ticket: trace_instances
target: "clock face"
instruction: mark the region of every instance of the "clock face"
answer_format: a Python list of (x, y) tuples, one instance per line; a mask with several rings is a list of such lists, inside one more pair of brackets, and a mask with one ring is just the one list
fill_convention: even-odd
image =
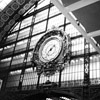
[(62, 42), (60, 38), (61, 37), (56, 37), (58, 36), (55, 37), (51, 37), (45, 40), (41, 46), (39, 50), (39, 57), (42, 62), (49, 62), (54, 60), (59, 54), (61, 50), (62, 46)]

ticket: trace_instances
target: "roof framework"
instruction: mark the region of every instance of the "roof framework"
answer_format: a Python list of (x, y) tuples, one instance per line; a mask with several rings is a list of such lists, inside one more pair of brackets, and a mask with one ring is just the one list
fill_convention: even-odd
[[(1, 5), (3, 5), (2, 7), (3, 7), (1, 12), (0, 13), (0, 42), (2, 45), (1, 41), (2, 42), (9, 32), (12, 27), (18, 22), (19, 22), (22, 17), (23, 19), (24, 13), (25, 15), (27, 11), (33, 7), (35, 7), (40, 0), (12, 0), (13, 1), (10, 0), (9, 1), (11, 1), (12, 2), (8, 2), (6, 3), (6, 6), (2, 4), (6, 2), (4, 2), (5, 0), (0, 0), (2, 1), (0, 4)], [(5, 1), (8, 1), (7, 0)]]
[[(100, 38), (99, 40), (100, 34), (100, 21), (99, 23), (100, 19), (99, 20), (100, 16), (100, 1), (98, 0), (51, 0), (52, 2), (62, 13), (71, 23), (87, 40), (87, 41), (91, 43), (92, 45), (96, 50), (100, 55)], [(74, 15), (79, 22), (78, 24), (77, 22), (73, 17), (71, 14), (72, 13)], [(84, 29), (85, 27), (85, 31)], [(79, 24), (80, 23), (82, 24)]]
[[(100, 34), (99, 34), (100, 33), (100, 22), (99, 21), (100, 21), (99, 17), (100, 18), (100, 1), (99, 0), (51, 0), (53, 4), (61, 11), (62, 13), (71, 22), (71, 24), (73, 24), (74, 26), (92, 45), (100, 55), (100, 39), (99, 38), (100, 38)], [(2, 16), (0, 17), (0, 41), (2, 39), (2, 37), (4, 37), (6, 32), (7, 33), (10, 30), (11, 27), (10, 26), (12, 26), (12, 24), (14, 24), (20, 16), (23, 15), (23, 12), (21, 12), (21, 10), (23, 11), (23, 9), (25, 8), (25, 10), (27, 10), (32, 7), (31, 6), (33, 6), (35, 2), (35, 0), (29, 0), (29, 2), (26, 2), (27, 0), (23, 0), (23, 2), (20, 2), (20, 0), (15, 0), (15, 2), (13, 2), (3, 10), (0, 15), (2, 14)], [(16, 9), (15, 13), (14, 13), (13, 9), (15, 9), (15, 8), (14, 8), (15, 6), (12, 6), (13, 5), (16, 3), (16, 5), (18, 5), (18, 11), (17, 8)], [(25, 4), (29, 5), (29, 7), (27, 8), (24, 7)], [(79, 22), (78, 24), (77, 21), (75, 19), (72, 15), (73, 14)], [(12, 9), (8, 9), (9, 6), (11, 6), (12, 7)], [(10, 18), (12, 18), (12, 17), (14, 18), (14, 20), (9, 20)], [(14, 14), (18, 12), (18, 14)], [(5, 11), (7, 14), (5, 14)], [(20, 12), (18, 12), (20, 10)], [(20, 12), (22, 13), (20, 14)], [(11, 24), (10, 22), (12, 22)], [(81, 23), (80, 25), (79, 23)], [(39, 0), (36, 0), (39, 1)], [(8, 15), (10, 15), (8, 16)], [(11, 17), (11, 16), (13, 16)], [(5, 20), (3, 21), (3, 20)], [(7, 24), (9, 24), (7, 25)], [(82, 27), (82, 26), (84, 26)], [(83, 27), (85, 27), (83, 28)], [(85, 28), (85, 30), (84, 29)], [(23, 8), (22, 8), (23, 7)], [(14, 16), (15, 15), (15, 16)], [(10, 17), (9, 16), (10, 16)], [(3, 29), (3, 30), (2, 29)], [(95, 40), (95, 41), (94, 41)]]

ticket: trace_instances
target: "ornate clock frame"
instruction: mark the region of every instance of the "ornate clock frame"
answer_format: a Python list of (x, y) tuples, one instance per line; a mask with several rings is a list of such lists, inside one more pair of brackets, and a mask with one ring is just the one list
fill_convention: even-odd
[[(33, 62), (34, 67), (36, 67), (37, 74), (43, 73), (45, 76), (49, 76), (54, 74), (56, 71), (63, 70), (65, 68), (65, 64), (69, 64), (70, 63), (71, 53), (71, 40), (69, 36), (70, 35), (66, 35), (65, 32), (59, 29), (56, 28), (48, 31), (47, 31), (45, 35), (41, 37), (39, 41), (37, 43), (33, 51), (32, 64)], [(55, 48), (57, 44), (54, 43), (54, 46), (53, 43), (50, 44), (50, 41), (61, 42), (59, 43), (58, 43), (60, 47), (58, 48), (61, 50), (59, 50), (58, 54), (56, 54), (56, 56), (55, 57), (50, 59), (49, 56), (48, 57), (48, 59), (43, 57), (43, 54), (42, 56), (43, 49), (45, 46), (48, 47), (47, 50), (44, 50), (46, 53), (47, 51), (51, 53), (49, 53), (45, 54), (48, 55), (53, 54), (54, 51), (56, 53), (55, 50), (57, 50), (57, 48)], [(49, 44), (51, 45), (51, 49), (50, 46), (46, 46), (47, 42)]]

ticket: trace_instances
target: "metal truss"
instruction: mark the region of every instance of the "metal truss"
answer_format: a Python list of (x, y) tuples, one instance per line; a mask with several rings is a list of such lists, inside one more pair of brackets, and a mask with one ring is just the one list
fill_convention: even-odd
[[(64, 7), (64, 5), (62, 5), (62, 2), (58, 0), (51, 0), (51, 1), (61, 12), (71, 23), (73, 25), (74, 25), (75, 28), (89, 41), (99, 54), (100, 54), (100, 49), (98, 45), (97, 47), (97, 45), (91, 38), (91, 36), (87, 35), (87, 33), (76, 21), (71, 15), (70, 12), (78, 9), (86, 6), (96, 2), (100, 0), (82, 0), (73, 4), (69, 5), (68, 7)], [(98, 31), (97, 34), (98, 36)], [(91, 34), (90, 32), (89, 34)]]

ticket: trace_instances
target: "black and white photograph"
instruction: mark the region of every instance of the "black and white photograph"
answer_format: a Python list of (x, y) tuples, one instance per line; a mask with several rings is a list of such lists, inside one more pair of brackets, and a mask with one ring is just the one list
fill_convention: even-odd
[(99, 23), (100, 17), (100, 0), (0, 0), (0, 100), (100, 100), (100, 21)]

